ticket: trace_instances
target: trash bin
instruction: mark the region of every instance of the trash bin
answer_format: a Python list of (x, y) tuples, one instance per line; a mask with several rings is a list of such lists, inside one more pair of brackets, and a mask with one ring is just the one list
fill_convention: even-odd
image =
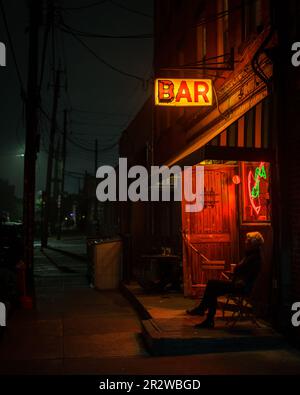
[(121, 280), (122, 266), (122, 239), (109, 239), (98, 242), (94, 242), (93, 254), (94, 276), (94, 284), (96, 289), (102, 290), (117, 289)]

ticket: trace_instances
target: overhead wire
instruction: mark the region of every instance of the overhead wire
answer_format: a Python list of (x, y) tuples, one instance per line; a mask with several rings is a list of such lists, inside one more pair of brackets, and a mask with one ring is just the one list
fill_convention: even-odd
[(224, 18), (225, 16), (229, 16), (233, 13), (252, 3), (254, 3), (258, 1), (259, 0), (246, 0), (242, 2), (241, 1), (240, 5), (235, 6), (223, 11), (210, 15), (211, 16), (201, 18), (201, 21), (192, 27), (202, 26), (203, 25), (216, 21), (216, 20)]
[[(72, 144), (78, 148), (79, 148), (87, 152), (93, 152), (94, 154), (95, 150), (94, 149), (84, 146), (83, 144), (78, 142), (69, 136), (67, 136), (67, 140)], [(117, 141), (110, 145), (102, 148), (98, 149), (98, 152), (103, 152), (108, 151), (115, 147), (119, 144), (119, 141)]]
[[(101, 115), (99, 112), (94, 112), (85, 110), (81, 110), (73, 106), (69, 95), (67, 77), (68, 75), (68, 71), (66, 51), (64, 40), (64, 35), (69, 27), (66, 26), (67, 29), (62, 29), (61, 26), (59, 30), (60, 36), (60, 46), (58, 43), (57, 32), (52, 31), (52, 66), (54, 66), (58, 60), (63, 63), (63, 68), (65, 72), (66, 85), (65, 94), (68, 103), (67, 107), (72, 111), (80, 113), (87, 113)], [(113, 70), (123, 75), (136, 79), (140, 83), (141, 81), (145, 86), (147, 80), (136, 75), (124, 71), (112, 65), (101, 57), (82, 40), (77, 35), (85, 32), (73, 31), (71, 27), (70, 30), (70, 34), (87, 50), (102, 63)], [(88, 154), (95, 152), (94, 147), (91, 148), (90, 144), (86, 139), (75, 136), (76, 132), (75, 132), (67, 136), (67, 141), (81, 151), (78, 152), (68, 152), (72, 155), (80, 155), (80, 152)], [(99, 149), (98, 152), (103, 154), (106, 157), (108, 153), (112, 161), (116, 161), (115, 152), (112, 157), (108, 152), (112, 152), (113, 148), (117, 147), (119, 143), (119, 135), (117, 141), (113, 141)], [(47, 121), (51, 122), (50, 117), (43, 107), (40, 107), (40, 111)], [(106, 115), (117, 116), (123, 116), (129, 119), (129, 115), (127, 114), (106, 113)], [(150, 35), (136, 35), (134, 36), (127, 36), (126, 38), (148, 37)], [(126, 126), (124, 125), (109, 124), (109, 128), (110, 127), (122, 128)], [(108, 124), (97, 124), (99, 127), (107, 127)], [(59, 133), (63, 133), (61, 129), (57, 124), (57, 130)], [(94, 123), (94, 125), (98, 123), (89, 121), (90, 122), (84, 122), (88, 125)], [(44, 137), (43, 138), (42, 143), (45, 144)], [(109, 36), (115, 38), (116, 36)], [(56, 55), (60, 52), (59, 56)]]
[(4, 23), (5, 28), (7, 35), (10, 47), (12, 54), (13, 60), (15, 67), (20, 86), (21, 90), (21, 96), (24, 100), (26, 93), (23, 82), (22, 78), (19, 65), (18, 64), (17, 58), (12, 39), (9, 27), (5, 9), (2, 0), (0, 0), (0, 7)]
[(72, 120), (71, 123), (71, 124), (85, 126), (90, 126), (99, 127), (99, 129), (105, 127), (122, 128), (124, 127), (124, 123), (120, 124), (106, 123), (88, 122), (77, 121)]
[(141, 16), (148, 18), (153, 19), (153, 15), (147, 14), (143, 12), (131, 8), (117, 2), (113, 0), (109, 0), (110, 2), (110, 3), (119, 8), (127, 11), (128, 12)]
[(111, 35), (96, 33), (82, 31), (74, 28), (70, 26), (65, 23), (62, 23), (60, 29), (66, 33), (71, 33), (72, 32), (78, 35), (79, 36), (90, 38), (114, 39), (151, 39), (153, 38), (153, 34), (146, 33), (142, 34), (122, 35)]
[(99, 112), (87, 110), (81, 109), (74, 107), (71, 108), (72, 113), (73, 111), (79, 113), (88, 114), (92, 114), (100, 116), (106, 115), (104, 116), (117, 116), (128, 117), (128, 114), (124, 113), (111, 112), (107, 112), (99, 111)]
[(126, 6), (117, 2), (110, 0), (102, 0), (100, 1), (99, 1), (84, 5), (80, 6), (72, 7), (62, 7), (62, 10), (67, 11), (79, 11), (90, 8), (102, 5), (107, 2), (109, 2), (114, 6), (124, 10), (131, 13), (148, 18), (152, 19), (153, 17), (154, 16), (143, 12)]
[[(94, 56), (102, 63), (103, 63), (108, 67), (109, 67), (115, 71), (120, 73), (128, 77), (134, 78), (138, 80), (139, 83), (142, 82), (143, 86), (147, 87), (149, 79), (150, 78), (143, 78), (139, 76), (131, 74), (119, 69), (112, 65), (108, 62), (103, 59), (94, 51), (83, 41), (78, 37), (77, 38), (75, 32), (69, 32), (74, 38), (76, 37), (77, 41), (79, 41), (81, 45), (82, 45)], [(75, 109), (71, 104), (69, 99), (69, 106), (72, 111), (85, 112), (90, 113), (94, 113), (98, 115), (100, 115), (100, 113), (85, 110), (81, 110)], [(115, 114), (110, 114), (116, 116), (122, 116), (124, 115), (129, 121), (130, 115), (128, 114), (119, 114), (113, 113)], [(64, 36), (63, 38), (65, 32), (61, 29), (62, 35), (61, 33), (63, 44), (63, 48), (64, 46)], [(64, 52), (64, 62), (66, 65), (66, 58), (65, 49)], [(62, 18), (60, 18), (60, 23), (64, 23)], [(138, 84), (137, 89), (139, 86)], [(122, 127), (122, 125), (119, 126)]]
[(51, 27), (51, 15), (53, 18), (53, 14), (52, 16), (48, 7), (47, 11), (46, 26), (44, 32), (43, 42), (42, 47), (41, 69), (40, 73), (39, 86), (39, 93), (41, 94), (42, 85), (43, 81), (44, 74), (46, 62), (46, 58), (48, 42), (49, 35)]
[(135, 79), (143, 83), (145, 82), (145, 80), (139, 76), (126, 72), (116, 67), (105, 60), (101, 57), (91, 48), (76, 34), (74, 32), (70, 31), (70, 33), (74, 39), (80, 43), (85, 49), (95, 57), (98, 61), (106, 66), (112, 70), (127, 77)]
[(62, 7), (63, 10), (72, 11), (81, 11), (81, 10), (90, 8), (102, 5), (103, 4), (108, 1), (106, 0), (101, 0), (99, 1), (84, 5), (75, 7)]

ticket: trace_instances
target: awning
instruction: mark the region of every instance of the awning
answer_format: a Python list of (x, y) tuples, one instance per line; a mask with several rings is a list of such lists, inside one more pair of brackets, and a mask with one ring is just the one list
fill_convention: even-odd
[(176, 164), (183, 166), (194, 165), (204, 160), (249, 161), (264, 161), (271, 162), (273, 158), (270, 124), (270, 98), (267, 97), (234, 122), (226, 129), (202, 147), (196, 150)]

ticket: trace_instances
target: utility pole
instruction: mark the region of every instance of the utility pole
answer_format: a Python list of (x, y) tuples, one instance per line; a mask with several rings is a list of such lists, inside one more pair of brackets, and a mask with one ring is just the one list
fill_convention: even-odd
[[(94, 163), (94, 167), (95, 181), (96, 179), (96, 174), (98, 166), (98, 139), (95, 139), (95, 144)], [(98, 225), (98, 202), (97, 197), (95, 197), (94, 212), (94, 222), (95, 220), (97, 227)]]
[(29, 7), (30, 20), (29, 31), (28, 79), (27, 84), (26, 109), (26, 134), (25, 145), (24, 168), (23, 216), (24, 236), (24, 260), (26, 267), (26, 291), (29, 296), (34, 296), (34, 286), (33, 267), (34, 251), (33, 247), (34, 243), (34, 229), (35, 207), (35, 182), (36, 158), (39, 147), (38, 118), (39, 95), (38, 78), (38, 58), (39, 36), (39, 27), (41, 15), (41, 4), (40, 0), (29, 0)]
[(49, 147), (48, 159), (47, 170), (46, 187), (45, 192), (45, 201), (44, 203), (45, 207), (43, 228), (41, 244), (42, 248), (47, 247), (48, 241), (49, 216), (51, 208), (51, 195), (52, 173), (53, 164), (54, 144), (57, 124), (56, 119), (58, 103), (60, 84), (60, 75), (61, 71), (58, 69), (55, 74), (54, 92), (53, 101), (50, 136)]
[(59, 204), (60, 182), (61, 182), (60, 175), (61, 171), (60, 154), (60, 137), (58, 137), (57, 142), (55, 154), (54, 153), (55, 159), (54, 168), (53, 189), (53, 202), (55, 202), (55, 209), (53, 212), (53, 216), (51, 222), (50, 220), (51, 231), (52, 235), (57, 230), (57, 226), (59, 218)]
[(95, 172), (95, 177), (96, 175), (96, 174), (98, 166), (98, 139), (95, 139), (95, 149), (94, 147), (95, 151), (94, 164), (95, 170), (94, 168)]
[(62, 160), (61, 181), (61, 188), (59, 197), (58, 208), (58, 225), (57, 240), (61, 239), (62, 226), (64, 202), (64, 193), (65, 173), (66, 153), (66, 149), (67, 127), (67, 111), (65, 108), (64, 113), (64, 122), (63, 135), (62, 156)]

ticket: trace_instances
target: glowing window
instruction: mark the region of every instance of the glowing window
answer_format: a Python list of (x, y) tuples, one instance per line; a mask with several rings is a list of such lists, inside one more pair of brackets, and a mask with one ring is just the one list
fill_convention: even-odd
[(270, 177), (270, 165), (266, 162), (248, 162), (242, 164), (243, 193), (242, 212), (242, 216), (243, 222), (270, 222), (270, 208), (271, 210), (270, 201), (269, 185)]

